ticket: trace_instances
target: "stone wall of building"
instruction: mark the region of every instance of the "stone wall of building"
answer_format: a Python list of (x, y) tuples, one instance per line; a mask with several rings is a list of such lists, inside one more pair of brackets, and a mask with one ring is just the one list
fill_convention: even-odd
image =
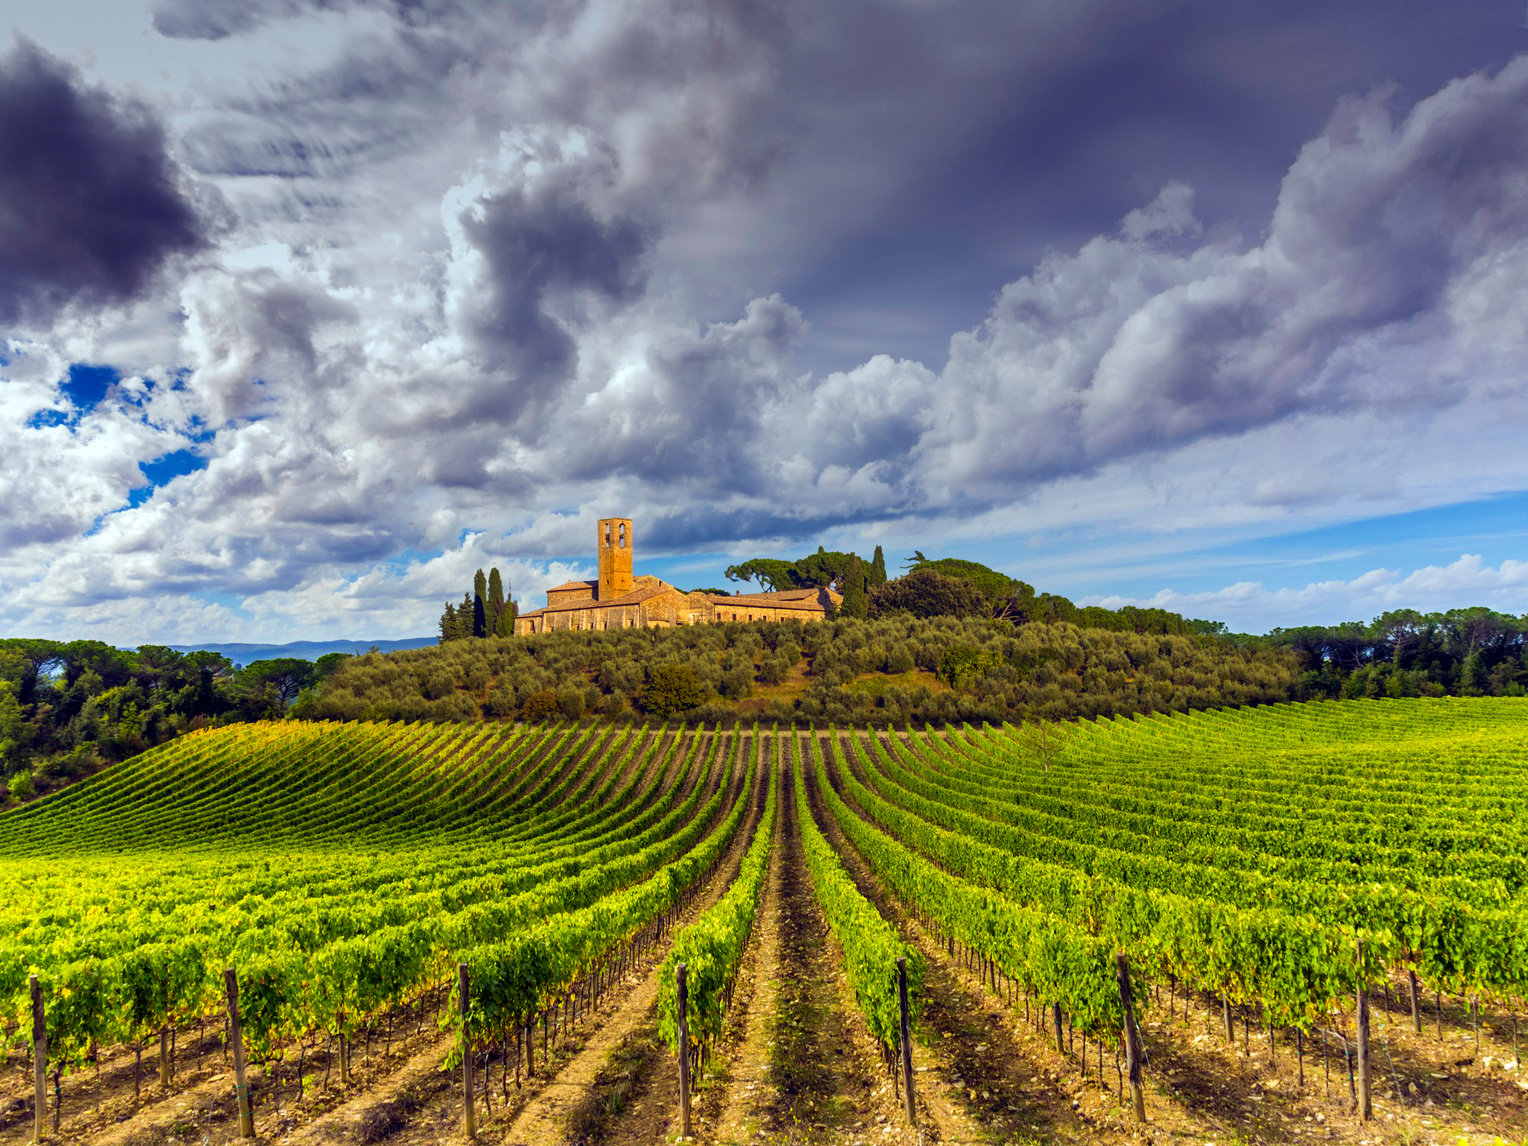
[(712, 595), (700, 592), (684, 593), (651, 575), (632, 576), (633, 540), (630, 519), (612, 518), (598, 522), (598, 580), (571, 581), (547, 590), (547, 607), (520, 615), (515, 622), (515, 635), (555, 631), (661, 627), (720, 622), (795, 621), (803, 623), (823, 619), (842, 599), (830, 590), (794, 590), (778, 594)]

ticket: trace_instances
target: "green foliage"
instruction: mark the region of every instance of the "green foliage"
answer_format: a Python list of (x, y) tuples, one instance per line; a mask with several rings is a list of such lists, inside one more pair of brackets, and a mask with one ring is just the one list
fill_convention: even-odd
[(531, 723), (536, 723), (563, 719), (558, 694), (554, 689), (543, 689), (530, 695), (522, 707), (520, 715), (522, 720)]
[(1389, 697), (1459, 695), (1521, 695), (1528, 678), (1523, 662), (1528, 650), (1528, 617), (1516, 617), (1479, 606), (1426, 614), (1407, 609), (1388, 611), (1367, 624), (1354, 621), (1334, 625), (1275, 629), (1265, 637), (1235, 637), (1237, 643), (1290, 650), (1297, 656), (1302, 672), (1302, 697)]
[[(665, 741), (640, 729), (590, 745), (591, 730), (525, 734), (415, 727), (284, 723), (234, 727), (144, 756), (107, 780), (139, 798), (102, 810), (85, 787), (24, 816), (0, 817), (0, 849), (19, 878), (0, 919), (0, 996), (10, 1025), (29, 1007), (26, 973), (34, 968), (46, 992), (51, 1066), (79, 1066), (91, 1045), (138, 1041), (220, 1007), (223, 967), (237, 970), (247, 1045), (257, 1060), (286, 1042), (357, 1031), (436, 984), (459, 958), (470, 964), (475, 989), (468, 1021), (475, 1031), (506, 1032), (513, 1016), (548, 1005), (676, 903), (728, 850), (752, 801), (736, 798), (756, 783), (755, 755), (721, 749), (722, 736)], [(330, 782), (307, 788), (302, 816), (271, 817), (268, 810), (318, 775)], [(540, 753), (549, 765), (536, 791), (515, 791)], [(433, 783), (438, 773), (482, 779), (472, 791)], [(85, 900), (62, 893), (88, 876), (91, 892)], [(286, 851), (281, 838), (318, 845)], [(167, 846), (190, 850), (168, 859)]]
[(727, 579), (739, 581), (757, 581), (769, 592), (782, 591), (798, 587), (794, 577), (796, 563), (773, 559), (760, 558), (750, 560), (727, 568), (724, 574)]
[(7, 783), (7, 788), (10, 798), (19, 802), (30, 799), (35, 793), (31, 772), (24, 770), (12, 773)]
[(867, 575), (867, 589), (872, 589), (887, 582), (887, 571), (882, 546), (877, 545)]
[(868, 616), (869, 602), (867, 591), (867, 576), (864, 566), (858, 557), (851, 555), (843, 574), (843, 597), (838, 609), (839, 615), (846, 618), (864, 619)]
[(251, 662), (236, 673), (236, 682), (243, 691), (242, 706), (252, 720), (269, 715), (282, 715), (303, 689), (318, 681), (320, 671), (315, 663), (297, 658), (278, 658)]
[(771, 767), (765, 780), (767, 791), (765, 806), (738, 875), (721, 899), (694, 923), (679, 930), (660, 970), (658, 1002), (659, 1034), (673, 1052), (679, 1053), (676, 967), (682, 963), (686, 966), (688, 1001), (687, 1021), (692, 1040), (714, 1043), (722, 1031), (727, 998), (749, 938), (761, 898), (773, 840), (777, 800), (777, 768)]
[(488, 594), (486, 604), (487, 635), (512, 635), (512, 629), (506, 634), (502, 629), (503, 621), (506, 608), (506, 600), (504, 583), (497, 567), (493, 567), (490, 572), (487, 584)]
[[(902, 734), (661, 732), (645, 728), (253, 723), (188, 735), (0, 823), (9, 879), (0, 912), (0, 994), (10, 1031), (26, 1030), (29, 970), (44, 986), (53, 1068), (82, 1066), (90, 1047), (129, 1043), (220, 1013), (223, 967), (237, 969), (249, 1048), (257, 1056), (366, 1030), (469, 965), (473, 993), (464, 1018), (452, 999), (441, 1012), (479, 1040), (504, 1039), (529, 1016), (613, 977), (615, 955), (671, 913), (739, 838), (762, 787), (794, 774), (793, 792), (771, 793), (736, 882), (674, 949), (690, 966), (695, 1031), (712, 1038), (763, 887), (772, 810), (793, 814), (814, 892), (843, 953), (846, 979), (883, 1051), (896, 1046), (895, 959), (908, 957), (914, 1013), (922, 996), (919, 963), (842, 867), (840, 833), (883, 887), (961, 956), (978, 956), (1037, 1002), (1060, 1004), (1075, 1027), (1113, 1041), (1122, 1019), (1112, 965), (1125, 952), (1146, 1008), (1158, 981), (1231, 1000), (1279, 1027), (1330, 1028), (1355, 991), (1416, 971), (1427, 989), (1484, 1000), (1500, 1023), (1528, 997), (1528, 949), (1522, 939), (1528, 844), (1512, 818), (1528, 796), (1528, 705), (1483, 698), (1303, 704), (1069, 724), (1046, 749), (1043, 727), (949, 725)], [(1056, 628), (1047, 645), (1024, 645), (1036, 629), (942, 619), (906, 628), (948, 631), (1033, 673), (1087, 672), (1118, 656), (1177, 660), (1213, 643), (1192, 638)], [(799, 636), (809, 658), (869, 662), (889, 656), (884, 629), (846, 620)], [(660, 1024), (672, 1038), (672, 997), (660, 986)], [(301, 814), (273, 816), (298, 793)]]
[(949, 576), (927, 567), (919, 567), (906, 575), (876, 588), (869, 596), (868, 613), (875, 618), (901, 612), (917, 617), (928, 618), (938, 616), (965, 617), (985, 615), (989, 610), (989, 602), (980, 589), (967, 579)]
[(789, 589), (835, 587), (842, 591), (844, 576), (851, 562), (860, 560), (854, 553), (827, 551), (820, 546), (817, 552), (792, 562), (765, 558), (753, 559), (727, 568), (724, 575), (730, 580), (759, 581), (767, 591), (781, 591)]
[(575, 721), (584, 716), (586, 708), (585, 696), (582, 689), (574, 685), (569, 685), (559, 689), (556, 695), (557, 709), (564, 720)]
[(994, 610), (1001, 608), (1003, 603), (1016, 596), (1033, 597), (1033, 588), (1023, 582), (976, 562), (953, 558), (929, 560), (920, 552), (916, 552), (910, 562), (909, 573), (923, 570), (970, 582), (980, 591)]
[(29, 771), (35, 791), (45, 792), (97, 769), (104, 762), (120, 759), (172, 738), (195, 726), (238, 718), (247, 706), (248, 692), (226, 657), (210, 652), (180, 653), (164, 646), (146, 645), (136, 650), (121, 650), (97, 641), (64, 642), (23, 638), (0, 640), (0, 782), (17, 771)]
[(757, 674), (759, 682), (768, 685), (777, 685), (784, 682), (788, 677), (791, 665), (780, 655), (775, 655), (766, 658), (760, 663)]
[(706, 689), (694, 668), (687, 664), (670, 662), (655, 665), (648, 671), (648, 679), (640, 700), (645, 711), (661, 720), (681, 715), (699, 706), (705, 698)]
[(480, 567), (475, 573), (472, 594), (473, 623), (472, 637), (481, 638), (488, 636), (488, 594), (487, 577)]
[[(814, 893), (833, 934), (844, 953), (846, 975), (871, 1034), (885, 1053), (894, 1052), (900, 1044), (900, 1011), (897, 970), (898, 958), (906, 959), (911, 1024), (916, 1024), (922, 1001), (923, 960), (920, 951), (903, 943), (895, 930), (860, 893), (836, 853), (815, 824), (805, 785), (806, 762), (798, 762), (794, 770), (796, 815)], [(818, 740), (814, 735), (810, 740), (818, 790), (826, 794), (827, 786), (820, 765)]]
[(511, 637), (518, 608), (509, 597), (510, 586), (494, 566), (486, 575), (482, 569), (475, 571), (472, 588), (465, 593), (460, 604), (446, 603), (438, 625), (440, 643), (472, 638)]
[(961, 644), (951, 644), (944, 649), (940, 658), (938, 676), (953, 688), (960, 689), (976, 679), (988, 676), (1000, 662), (998, 655), (992, 651)]
[[(508, 640), (458, 641), (435, 647), (351, 658), (293, 709), (305, 718), (455, 720), (486, 717), (557, 720), (551, 705), (567, 688), (583, 691), (586, 716), (630, 721), (639, 712), (666, 719), (734, 722), (740, 718), (884, 725), (965, 720), (1048, 719), (1287, 701), (1303, 687), (1292, 652), (1213, 639), (1036, 623), (1020, 625), (979, 615), (962, 618), (894, 613), (877, 619), (684, 626), (675, 628), (558, 632)], [(650, 672), (666, 663), (687, 666), (697, 684), (677, 707), (647, 687)], [(787, 681), (805, 658), (801, 687), (763, 700), (748, 695), (760, 685), (774, 687)], [(528, 717), (521, 706), (543, 689), (555, 699), (538, 701)], [(894, 678), (887, 688), (865, 687), (881, 673)], [(966, 650), (946, 660), (951, 646)]]

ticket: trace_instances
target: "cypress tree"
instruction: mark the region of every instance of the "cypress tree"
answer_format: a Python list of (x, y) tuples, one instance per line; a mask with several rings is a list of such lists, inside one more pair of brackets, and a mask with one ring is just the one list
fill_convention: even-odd
[(518, 608), (515, 602), (508, 596), (509, 588), (506, 583), (506, 600), (505, 605), (499, 617), (499, 627), (496, 634), (506, 637), (514, 636), (514, 627), (518, 614)]
[(866, 580), (866, 590), (885, 584), (887, 580), (887, 573), (882, 546), (877, 545), (875, 549), (874, 554)]
[(447, 602), (439, 621), (439, 642), (443, 643), (455, 639), (457, 634), (457, 612), (454, 604)]
[(500, 573), (496, 566), (490, 569), (488, 580), (486, 627), (489, 635), (503, 635), (501, 629), (502, 616), (505, 610), (505, 593)]
[(488, 594), (486, 576), (480, 567), (475, 573), (472, 592), (473, 604), (471, 612), (472, 630), (470, 635), (480, 638), (487, 635), (487, 602)]
[(866, 586), (866, 572), (864, 564), (858, 556), (851, 556), (845, 569), (843, 578), (844, 590), (842, 601), (838, 611), (840, 616), (863, 619), (868, 616), (868, 596)]

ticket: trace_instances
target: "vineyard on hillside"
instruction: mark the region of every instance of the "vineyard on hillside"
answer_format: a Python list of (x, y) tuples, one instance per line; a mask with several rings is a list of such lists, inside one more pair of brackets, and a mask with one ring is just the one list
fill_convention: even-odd
[(0, 983), (8, 1058), (0, 1095), (0, 1143), (47, 1139), (140, 1146), (181, 1141), (408, 1142), (466, 1139), (499, 1142), (664, 1140), (688, 1117), (700, 1141), (1138, 1140), (1137, 1112), (1168, 1134), (1278, 1142), (1354, 1137), (1447, 1141), (1528, 1137), (1528, 1085), (1519, 1051), (1528, 985), (1528, 701), (1502, 698), (1320, 703), (1039, 725), (957, 726), (924, 732), (285, 722), (194, 732), (0, 818)]

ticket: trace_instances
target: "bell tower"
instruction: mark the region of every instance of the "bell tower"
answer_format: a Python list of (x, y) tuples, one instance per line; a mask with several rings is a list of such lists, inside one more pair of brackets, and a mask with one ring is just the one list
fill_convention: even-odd
[(632, 523), (630, 519), (612, 518), (598, 521), (598, 586), (596, 600), (607, 601), (630, 592), (633, 587)]

